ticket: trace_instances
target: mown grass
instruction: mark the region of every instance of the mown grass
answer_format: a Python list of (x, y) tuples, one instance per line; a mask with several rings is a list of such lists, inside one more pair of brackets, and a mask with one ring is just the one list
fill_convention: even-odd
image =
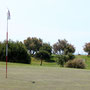
[[(90, 90), (90, 77), (89, 79), (90, 75), (90, 71), (88, 70), (76, 69), (64, 68), (60, 68), (59, 65), (58, 65), (54, 62), (50, 63), (43, 61), (43, 66), (40, 66), (40, 60), (36, 60), (35, 58), (32, 58), (32, 60), (31, 64), (27, 64), (13, 63), (8, 63), (8, 77), (6, 80), (5, 75), (6, 68), (5, 67), (6, 63), (4, 62), (0, 62), (0, 90)], [(90, 69), (90, 57), (84, 56), (76, 56), (76, 58), (78, 58), (85, 59), (87, 64), (87, 69)]]
[(50, 67), (46, 66), (48, 67), (42, 66), (42, 67), (38, 65), (31, 65), (12, 63), (8, 63), (8, 77), (6, 80), (5, 75), (5, 63), (1, 62), (0, 63), (1, 64), (2, 64), (0, 67), (0, 90), (90, 90), (90, 80), (89, 75), (90, 77), (90, 71), (78, 69), (71, 69), (56, 67)]

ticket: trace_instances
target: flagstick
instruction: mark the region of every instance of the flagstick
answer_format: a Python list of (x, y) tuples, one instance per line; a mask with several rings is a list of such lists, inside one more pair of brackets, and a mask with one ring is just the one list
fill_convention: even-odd
[(8, 56), (8, 20), (10, 20), (10, 11), (8, 9), (7, 16), (7, 26), (6, 39), (6, 79), (7, 77), (7, 68)]
[(7, 26), (6, 39), (6, 79), (7, 77), (7, 67), (8, 55), (8, 17), (7, 19)]

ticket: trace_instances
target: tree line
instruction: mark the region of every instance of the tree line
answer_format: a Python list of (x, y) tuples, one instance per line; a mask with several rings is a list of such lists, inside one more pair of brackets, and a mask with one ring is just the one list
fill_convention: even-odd
[[(10, 40), (9, 39), (8, 46), (8, 61), (11, 62), (26, 63), (28, 63), (28, 65), (31, 61), (31, 56), (41, 59), (41, 60), (50, 61), (51, 55), (52, 53), (60, 56), (58, 56), (59, 59), (62, 58), (58, 63), (61, 63), (62, 65), (69, 60), (73, 59), (74, 57), (75, 48), (74, 45), (70, 44), (67, 40), (64, 39), (64, 40), (57, 39), (59, 40), (57, 42), (52, 45), (54, 46), (52, 46), (48, 43), (42, 42), (44, 41), (40, 38), (32, 37), (28, 37), (28, 38), (23, 41), (24, 42), (16, 41), (17, 42)], [(2, 41), (4, 42), (0, 42), (0, 61), (5, 61), (6, 45), (6, 41)], [(83, 49), (84, 49), (84, 51), (88, 53), (89, 56), (90, 54), (90, 43), (86, 43)], [(42, 62), (41, 63), (42, 65)]]

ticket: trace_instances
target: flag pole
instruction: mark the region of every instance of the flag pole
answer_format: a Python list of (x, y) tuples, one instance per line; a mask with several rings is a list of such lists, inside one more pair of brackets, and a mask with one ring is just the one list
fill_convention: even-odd
[(8, 9), (7, 16), (7, 26), (6, 39), (6, 79), (7, 77), (7, 68), (8, 56), (8, 20), (10, 20), (10, 11)]
[(7, 26), (6, 39), (6, 79), (7, 77), (7, 67), (8, 55), (8, 16), (7, 18)]

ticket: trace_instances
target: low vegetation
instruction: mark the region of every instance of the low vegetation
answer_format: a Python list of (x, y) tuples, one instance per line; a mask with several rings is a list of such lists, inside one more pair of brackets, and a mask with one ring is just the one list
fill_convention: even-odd
[(68, 61), (65, 66), (71, 68), (76, 68), (85, 69), (86, 66), (84, 61), (82, 60), (84, 59), (73, 59), (75, 60)]

